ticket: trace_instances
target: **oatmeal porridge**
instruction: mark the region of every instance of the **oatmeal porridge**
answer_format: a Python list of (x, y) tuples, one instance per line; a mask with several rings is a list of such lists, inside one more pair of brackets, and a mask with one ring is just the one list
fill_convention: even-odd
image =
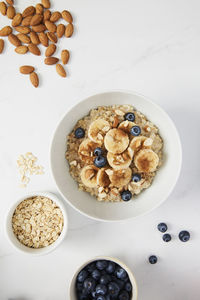
[(87, 192), (94, 196), (100, 201), (113, 201), (111, 202), (128, 201), (133, 198), (151, 185), (156, 174), (162, 163), (163, 140), (159, 134), (159, 129), (140, 112), (130, 105), (116, 105), (112, 106), (101, 106), (91, 110), (88, 115), (79, 120), (72, 131), (67, 138), (67, 145), (66, 158), (69, 164), (70, 174), (78, 184), (79, 189)]

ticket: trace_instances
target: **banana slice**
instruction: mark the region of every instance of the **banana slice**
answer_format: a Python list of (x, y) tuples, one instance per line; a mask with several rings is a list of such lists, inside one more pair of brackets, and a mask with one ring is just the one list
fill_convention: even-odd
[(106, 122), (108, 121), (102, 119), (98, 119), (91, 123), (88, 130), (88, 136), (90, 139), (91, 140), (96, 143), (101, 144), (103, 143), (103, 140), (105, 135), (110, 129), (111, 128), (109, 122)]
[(153, 172), (155, 171), (157, 167), (159, 162), (159, 158), (157, 154), (150, 149), (142, 149), (144, 150), (140, 150), (135, 157), (134, 162), (137, 168), (140, 172), (146, 172), (144, 173)]
[(139, 137), (134, 137), (130, 143), (129, 147), (135, 152), (136, 152), (142, 149), (143, 148), (150, 148), (153, 143), (153, 140), (150, 138), (143, 136), (137, 136)]
[(110, 185), (110, 181), (109, 177), (106, 172), (106, 168), (103, 168), (99, 170), (97, 174), (97, 183), (99, 186), (106, 187)]
[(126, 133), (120, 129), (118, 129), (114, 128), (114, 129), (109, 130), (106, 134), (104, 141), (105, 146), (108, 152), (110, 152), (114, 154), (118, 154), (124, 152), (127, 148), (129, 144), (129, 138), (127, 134), (128, 133)]
[(127, 120), (126, 120), (122, 122), (121, 122), (118, 127), (120, 129), (128, 133), (130, 133), (131, 128), (136, 125), (135, 123)]
[(82, 169), (80, 174), (82, 182), (85, 186), (92, 188), (97, 187), (97, 178), (98, 168), (96, 168), (96, 167), (92, 165), (87, 165), (89, 166), (86, 166)]
[(126, 168), (128, 169), (119, 170), (115, 170), (109, 169), (105, 171), (108, 175), (111, 182), (112, 186), (119, 187), (119, 188), (122, 187), (126, 186), (131, 180), (132, 172), (130, 168)]
[(118, 170), (125, 169), (129, 167), (132, 161), (133, 155), (134, 154), (133, 150), (129, 147), (126, 151), (121, 154), (114, 154), (110, 152), (107, 153), (107, 159), (109, 164), (113, 169)]
[(82, 161), (83, 161), (88, 164), (93, 163), (95, 157), (93, 151), (94, 153), (94, 149), (100, 145), (96, 143), (95, 143), (89, 139), (84, 139), (86, 140), (83, 140), (79, 147), (78, 153)]

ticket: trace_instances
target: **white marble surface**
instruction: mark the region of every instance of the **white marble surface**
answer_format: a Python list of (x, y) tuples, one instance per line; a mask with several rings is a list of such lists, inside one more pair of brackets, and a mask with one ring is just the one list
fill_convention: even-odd
[[(54, 10), (70, 9), (75, 17), (76, 34), (69, 40), (64, 39), (58, 48), (67, 47), (72, 53), (70, 62), (67, 68), (70, 78), (64, 79), (58, 77), (54, 67), (47, 67), (42, 62), (44, 57), (35, 57), (31, 55), (19, 56), (13, 52), (13, 46), (6, 43), (5, 55), (0, 55), (0, 183), (1, 189), (0, 214), (0, 300), (66, 300), (69, 282), (78, 265), (89, 258), (101, 254), (119, 257), (133, 269), (139, 286), (139, 300), (200, 300), (200, 254), (199, 218), (200, 210), (199, 191), (199, 152), (200, 142), (199, 135), (200, 91), (199, 87), (200, 53), (200, 2), (196, 0), (134, 0), (102, 0), (52, 1)], [(56, 187), (50, 173), (49, 160), (49, 148), (53, 130), (63, 114), (84, 95), (99, 90), (116, 88), (134, 90), (153, 99), (166, 110), (175, 122), (180, 133), (183, 147), (183, 165), (179, 182), (170, 197), (162, 206), (146, 216), (125, 222), (107, 224), (93, 221), (83, 217), (67, 205), (69, 215), (70, 227), (68, 236), (62, 245), (53, 253), (43, 257), (31, 258), (16, 253), (8, 243), (3, 232), (4, 218), (9, 205), (26, 192), (18, 187), (18, 176), (16, 168), (17, 155), (31, 150), (39, 159), (39, 163), (45, 165), (45, 175), (32, 178), (27, 191), (44, 190), (56, 192)], [(18, 67), (24, 64), (32, 64), (36, 66), (41, 79), (41, 87), (35, 90), (25, 76), (19, 74)], [(163, 242), (156, 227), (159, 221), (166, 221), (174, 239), (168, 244)], [(183, 245), (176, 237), (180, 229), (188, 229), (191, 233), (191, 241)], [(147, 257), (152, 253), (158, 255), (160, 261), (154, 266), (147, 263)], [(24, 1), (16, 0), (20, 9), (37, 2), (32, 0)], [(9, 23), (6, 18), (0, 16), (0, 26)]]

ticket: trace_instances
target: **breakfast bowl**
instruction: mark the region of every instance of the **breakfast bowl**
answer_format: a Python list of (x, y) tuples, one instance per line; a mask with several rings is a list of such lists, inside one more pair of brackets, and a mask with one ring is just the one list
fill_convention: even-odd
[(68, 219), (66, 209), (62, 202), (55, 194), (48, 192), (33, 192), (23, 196), (12, 205), (8, 211), (5, 221), (5, 234), (9, 242), (17, 251), (28, 255), (37, 256), (48, 254), (58, 247), (66, 236), (68, 227)]
[[(119, 288), (120, 290), (117, 296), (113, 298), (108, 296), (108, 299), (126, 299), (128, 298), (119, 297), (121, 293), (125, 292), (125, 296), (129, 294), (128, 300), (138, 300), (138, 292), (136, 280), (134, 276), (132, 271), (123, 262), (116, 258), (104, 256), (98, 256), (83, 263), (76, 271), (71, 281), (69, 288), (69, 299), (74, 300), (79, 300), (78, 294), (80, 289), (77, 290), (77, 287), (79, 284), (85, 286), (87, 278), (92, 279), (96, 285), (93, 289), (97, 291), (96, 297), (97, 297), (99, 288), (101, 288), (102, 283), (107, 291), (105, 291), (107, 295), (112, 295), (111, 291), (109, 284), (109, 280), (112, 282), (119, 283)], [(101, 262), (106, 262), (107, 266), (103, 271), (100, 264), (99, 267), (96, 265)], [(102, 273), (105, 275), (101, 275), (100, 279), (96, 278), (97, 275)], [(126, 285), (128, 281), (129, 287), (131, 284), (131, 289), (127, 289)], [(99, 291), (99, 295), (103, 295), (103, 291)], [(126, 278), (120, 278), (125, 274)], [(114, 265), (114, 273), (112, 269), (111, 269)], [(84, 274), (79, 273), (83, 270)], [(105, 279), (108, 279), (108, 282), (105, 282)], [(103, 277), (106, 275), (107, 278)], [(105, 294), (105, 299), (107, 299), (106, 296)], [(85, 298), (82, 299), (87, 299), (87, 297)], [(122, 275), (121, 277), (118, 275)], [(111, 263), (111, 265), (108, 264)]]
[[(137, 217), (153, 210), (166, 200), (176, 184), (180, 172), (182, 159), (182, 150), (179, 135), (173, 122), (164, 110), (154, 103), (145, 97), (132, 92), (118, 91), (111, 91), (90, 96), (82, 100), (66, 113), (58, 125), (53, 136), (50, 152), (50, 156), (51, 168), (54, 179), (60, 192), (66, 201), (78, 211), (87, 216), (94, 219), (104, 221), (119, 221)], [(67, 141), (67, 137), (72, 131), (78, 120), (88, 115), (91, 110), (94, 110), (101, 106), (114, 106), (116, 105), (132, 105), (136, 110), (140, 112), (158, 128), (163, 141), (163, 149), (162, 164), (157, 173), (153, 181), (152, 185), (130, 201), (109, 202), (101, 201), (97, 201), (94, 197), (82, 190), (79, 190), (76, 182), (71, 176), (69, 170), (69, 165), (66, 159)]]

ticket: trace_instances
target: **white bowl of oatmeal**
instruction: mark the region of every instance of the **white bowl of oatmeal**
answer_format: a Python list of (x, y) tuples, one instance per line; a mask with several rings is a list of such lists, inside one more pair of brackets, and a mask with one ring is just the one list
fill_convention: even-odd
[(107, 221), (117, 221), (139, 216), (148, 212), (160, 205), (169, 196), (175, 185), (180, 172), (182, 157), (181, 143), (178, 133), (171, 119), (160, 107), (144, 97), (131, 92), (113, 91), (91, 96), (83, 100), (73, 107), (63, 118), (55, 131), (51, 147), (51, 166), (53, 175), (59, 190), (66, 200), (76, 209), (80, 212), (95, 219)]
[(47, 192), (32, 192), (34, 193), (27, 194), (16, 201), (9, 210), (6, 218), (5, 227), (5, 231), (7, 238), (10, 243), (16, 250), (26, 254), (37, 256), (47, 254), (58, 247), (66, 236), (68, 225), (68, 221), (66, 209), (62, 202), (55, 194)]

